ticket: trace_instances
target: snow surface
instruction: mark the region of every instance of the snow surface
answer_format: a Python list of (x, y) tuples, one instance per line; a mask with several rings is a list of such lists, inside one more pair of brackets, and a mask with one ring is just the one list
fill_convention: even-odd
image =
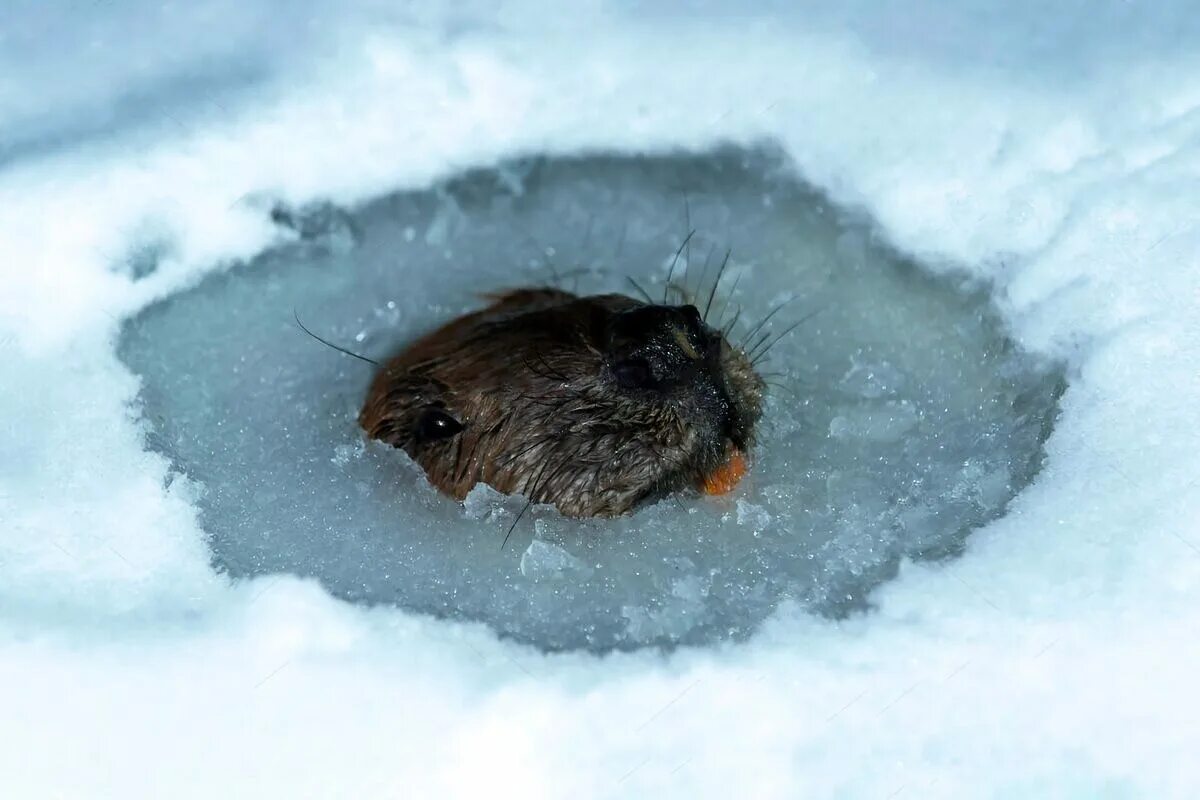
[[(492, 14), (484, 3), (418, 10), (373, 3), (245, 9), (238, 3), (93, 5), (13, 3), (0, 36), (0, 567), (0, 741), (6, 796), (402, 795), (665, 796), (889, 797), (1194, 797), (1200, 782), (1195, 664), (1200, 662), (1200, 257), (1200, 17), (1192, 3), (936, 4), (839, 4), (837, 12), (699, 2), (688, 9), (588, 2), (559, 17), (529, 2)], [(120, 320), (281, 239), (260, 200), (354, 202), (527, 152), (647, 151), (776, 140), (814, 186), (873, 217), (894, 245), (938, 269), (966, 269), (994, 283), (998, 307), (1020, 345), (1069, 364), (1068, 387), (1040, 476), (951, 563), (907, 565), (872, 595), (875, 611), (834, 622), (783, 607), (748, 642), (659, 653), (553, 654), (499, 639), (486, 627), (340, 603), (310, 581), (274, 576), (234, 584), (211, 570), (192, 485), (170, 480), (167, 460), (145, 449), (135, 378), (115, 354)], [(144, 271), (147, 247), (162, 261)]]

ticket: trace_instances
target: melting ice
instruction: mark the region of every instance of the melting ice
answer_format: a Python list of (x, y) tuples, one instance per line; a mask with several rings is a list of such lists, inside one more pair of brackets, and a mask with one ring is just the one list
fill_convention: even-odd
[[(149, 308), (124, 327), (120, 355), (143, 379), (141, 402), (150, 445), (171, 458), (179, 478), (195, 483), (215, 565), (237, 578), (284, 571), (317, 578), (334, 594), (357, 603), (390, 604), (439, 616), (484, 621), (500, 633), (549, 649), (669, 646), (745, 637), (784, 599), (832, 616), (864, 607), (871, 589), (893, 574), (900, 558), (952, 557), (971, 529), (995, 517), (1036, 472), (1062, 384), (1061, 372), (1014, 348), (989, 305), (985, 286), (931, 276), (881, 242), (869, 223), (833, 206), (805, 185), (778, 153), (768, 148), (683, 157), (528, 159), (454, 177), (427, 191), (392, 194), (355, 209), (264, 207), (291, 241)], [(618, 520), (574, 521), (537, 507), (524, 516), (505, 548), (501, 544), (524, 504), (479, 485), (462, 504), (437, 494), (404, 453), (363, 439), (355, 420), (372, 368), (317, 344), (298, 330), (293, 313), (322, 336), (381, 360), (421, 332), (480, 305), (482, 292), (552, 282), (585, 292), (633, 290), (628, 279), (660, 292), (672, 257), (690, 228), (697, 231), (680, 260), (693, 291), (706, 293), (727, 247), (733, 255), (714, 304), (725, 321), (741, 310), (735, 339), (780, 302), (793, 301), (770, 322), (774, 331), (813, 314), (775, 347), (763, 370), (771, 388), (751, 476), (724, 499), (678, 497)], [(136, 276), (152, 270), (157, 244), (150, 241), (128, 267)]]

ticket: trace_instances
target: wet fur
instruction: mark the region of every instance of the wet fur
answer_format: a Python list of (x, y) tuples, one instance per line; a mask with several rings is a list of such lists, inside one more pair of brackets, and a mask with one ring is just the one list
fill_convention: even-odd
[[(458, 318), (413, 343), (385, 364), (373, 381), (359, 419), (369, 436), (405, 450), (424, 470), (433, 485), (460, 500), (476, 483), (485, 482), (503, 493), (522, 494), (535, 503), (551, 503), (570, 516), (613, 516), (676, 491), (695, 487), (728, 460), (732, 446), (748, 450), (761, 411), (763, 383), (742, 351), (731, 347), (720, 331), (702, 326), (711, 349), (685, 357), (670, 353), (688, 377), (666, 392), (627, 391), (613, 376), (613, 320), (642, 307), (671, 314), (684, 307), (655, 306), (618, 294), (581, 297), (555, 288), (521, 289), (493, 297), (489, 307)], [(453, 435), (441, 438), (422, 435), (430, 414), (446, 414), (463, 427)], [(693, 349), (681, 333), (660, 336), (659, 353), (672, 348), (672, 335), (685, 355)]]

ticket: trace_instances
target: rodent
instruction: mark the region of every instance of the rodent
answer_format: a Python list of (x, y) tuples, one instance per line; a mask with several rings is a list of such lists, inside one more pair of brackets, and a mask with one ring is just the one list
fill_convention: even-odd
[(407, 451), (438, 489), (461, 500), (477, 482), (554, 507), (567, 516), (616, 516), (681, 490), (726, 491), (741, 477), (762, 411), (764, 384), (744, 351), (730, 344), (724, 332), (708, 325), (694, 305), (653, 304), (619, 294), (580, 296), (554, 288), (524, 288), (489, 296), (486, 308), (456, 318), (410, 344), (384, 364), (373, 379), (358, 420), (369, 436)]

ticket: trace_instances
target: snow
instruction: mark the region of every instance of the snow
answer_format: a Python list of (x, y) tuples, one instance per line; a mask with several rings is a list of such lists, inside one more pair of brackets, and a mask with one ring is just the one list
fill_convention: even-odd
[[(227, 4), (200, 4), (210, 15), (62, 3), (16, 5), (0, 42), (0, 371), (0, 684), (5, 688), (1, 759), (9, 796), (460, 795), (521, 790), (534, 795), (803, 796), (1194, 796), (1200, 575), (1200, 432), (1194, 422), (1200, 387), (1198, 245), (1200, 88), (1194, 12), (1187, 4), (964, 4), (844, 5), (826, 13), (699, 3), (690, 13), (589, 3), (563, 19), (521, 2), (490, 18), (485, 5), (396, 12), (367, 2), (347, 10), (317, 3), (282, 14)], [(527, 153), (700, 151), (724, 141), (746, 145), (773, 139), (814, 186), (874, 219), (891, 244), (938, 271), (964, 269), (988, 283), (1012, 335), (1024, 348), (1067, 363), (1068, 385), (1043, 469), (995, 521), (970, 535), (961, 559), (906, 564), (872, 593), (873, 611), (834, 622), (785, 605), (747, 641), (658, 652), (549, 654), (496, 636), (488, 627), (336, 601), (314, 582), (280, 575), (236, 582), (212, 570), (198, 511), (203, 485), (177, 476), (146, 441), (134, 402), (140, 382), (116, 355), (121, 320), (184, 290), (290, 236), (267, 213), (274, 202), (349, 204)], [(86, 42), (65, 77), (57, 57), (72, 41)], [(886, 435), (900, 419), (846, 419)], [(130, 265), (148, 248), (164, 255), (154, 271)], [(239, 72), (230, 52), (256, 65)]]
[[(216, 565), (237, 578), (285, 571), (318, 578), (337, 597), (489, 622), (498, 632), (551, 649), (585, 647), (594, 651), (744, 638), (786, 597), (826, 614), (862, 608), (873, 585), (893, 574), (900, 558), (955, 553), (968, 531), (997, 516), (1036, 470), (1062, 381), (1058, 370), (1012, 348), (981, 293), (927, 278), (797, 181), (778, 154), (729, 149), (688, 158), (577, 158), (505, 165), (451, 180), (430, 191), (389, 195), (354, 211), (273, 212), (300, 239), (146, 309), (123, 328), (117, 354), (143, 380), (137, 405), (147, 422), (149, 446), (171, 458), (172, 468), (204, 488), (196, 501)], [(762, 367), (772, 385), (752, 476), (731, 499), (756, 503), (776, 524), (746, 526), (725, 500), (669, 500), (632, 517), (580, 524), (539, 508), (523, 516), (521, 500), (478, 488), (462, 507), (439, 500), (406, 456), (381, 445), (364, 446), (356, 417), (374, 368), (318, 345), (294, 324), (297, 313), (328, 337), (382, 361), (397, 345), (478, 302), (481, 291), (553, 279), (587, 292), (628, 290), (630, 280), (661, 297), (686, 225), (694, 226), (675, 271), (715, 326), (730, 325), (733, 340), (772, 346)], [(549, 584), (531, 567), (550, 548), (586, 568), (588, 578)], [(709, 305), (719, 249), (737, 253)], [(865, 363), (867, 384), (847, 381)]]

